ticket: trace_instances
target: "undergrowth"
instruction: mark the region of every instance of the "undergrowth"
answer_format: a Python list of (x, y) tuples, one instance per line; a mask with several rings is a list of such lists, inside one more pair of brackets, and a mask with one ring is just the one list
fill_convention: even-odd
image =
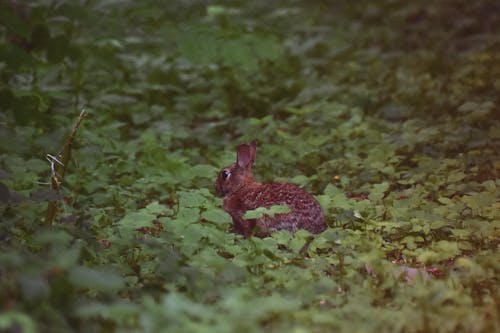
[[(499, 261), (500, 213), (499, 99), (500, 85), (500, 8), (495, 0), (422, 2), (391, 0), (369, 1), (276, 1), (271, 3), (236, 1), (99, 1), (66, 1), (0, 2), (0, 36), (0, 332), (330, 332), (498, 332), (500, 325)], [(260, 143), (254, 172), (260, 181), (291, 181), (314, 193), (323, 207), (330, 228), (321, 234), (277, 232), (266, 238), (244, 238), (229, 231), (231, 222), (212, 186), (218, 170), (234, 161), (236, 145), (255, 139)], [(51, 168), (45, 157), (60, 152), (81, 109), (88, 111), (72, 144), (72, 157), (59, 193), (50, 189)], [(58, 213), (50, 226), (44, 223), (48, 202), (58, 205)]]

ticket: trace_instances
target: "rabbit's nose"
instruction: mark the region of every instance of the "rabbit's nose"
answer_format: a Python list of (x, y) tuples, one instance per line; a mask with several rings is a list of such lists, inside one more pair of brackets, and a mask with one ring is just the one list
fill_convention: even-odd
[(218, 196), (223, 197), (225, 193), (224, 192), (221, 185), (217, 182), (214, 184), (215, 190)]

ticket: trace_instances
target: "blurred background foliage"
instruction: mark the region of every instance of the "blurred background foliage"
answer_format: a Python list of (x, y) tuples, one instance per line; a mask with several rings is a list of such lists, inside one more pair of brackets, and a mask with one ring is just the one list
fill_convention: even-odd
[[(16, 1), (2, 0), (0, 4), (0, 332), (160, 332), (262, 332), (496, 332), (500, 326), (499, 262), (500, 212), (500, 111), (500, 4), (497, 0), (420, 2), (396, 0), (360, 1), (224, 1), (190, 0), (162, 1), (62, 0)], [(214, 197), (213, 184), (218, 168), (233, 162), (237, 144), (255, 138), (260, 142), (255, 171), (260, 180), (291, 181), (316, 194), (325, 211), (330, 228), (321, 235), (277, 233), (266, 239), (244, 239), (228, 232), (231, 218), (221, 210), (221, 200)], [(89, 113), (79, 129), (61, 193), (53, 193), (48, 186), (50, 167), (44, 155), (59, 153), (76, 118), (83, 108)], [(48, 202), (57, 202), (60, 209), (53, 225), (43, 224)]]

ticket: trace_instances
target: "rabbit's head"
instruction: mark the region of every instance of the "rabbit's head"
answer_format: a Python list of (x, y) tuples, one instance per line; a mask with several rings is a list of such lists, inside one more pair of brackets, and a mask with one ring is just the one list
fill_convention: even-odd
[(218, 177), (215, 183), (215, 188), (218, 195), (224, 197), (233, 193), (245, 186), (254, 183), (252, 172), (252, 166), (254, 162), (256, 150), (256, 142), (252, 141), (250, 144), (242, 144), (238, 147), (236, 163), (224, 168), (219, 172)]

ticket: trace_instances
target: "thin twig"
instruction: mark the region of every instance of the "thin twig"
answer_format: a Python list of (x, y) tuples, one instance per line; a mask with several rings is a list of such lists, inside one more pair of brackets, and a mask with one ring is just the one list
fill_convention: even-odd
[[(56, 156), (47, 153), (46, 158), (50, 164), (51, 174), (50, 180), (51, 190), (59, 192), (62, 185), (69, 161), (71, 157), (71, 152), (78, 128), (83, 120), (88, 114), (83, 108), (77, 120), (74, 124), (70, 133), (68, 136), (61, 152), (56, 155)], [(49, 201), (45, 217), (45, 225), (51, 225), (58, 211), (56, 202)]]

